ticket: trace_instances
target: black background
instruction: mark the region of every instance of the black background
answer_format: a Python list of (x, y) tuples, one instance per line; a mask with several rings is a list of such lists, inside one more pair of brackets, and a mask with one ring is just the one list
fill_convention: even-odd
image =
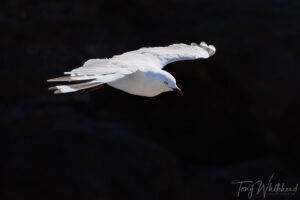
[[(299, 64), (300, 2), (295, 0), (277, 0), (213, 1), (171, 0), (157, 2), (152, 0), (108, 1), (85, 0), (67, 1), (15, 1), (1, 1), (0, 15), (1, 29), (0, 75), (1, 87), (1, 126), (3, 186), (1, 196), (5, 199), (150, 199), (247, 199), (246, 192), (237, 198), (238, 185), (233, 185), (232, 180), (262, 180), (266, 183), (274, 172), (273, 183), (283, 182), (290, 187), (299, 182), (300, 153), (299, 140), (300, 128), (299, 107), (300, 69)], [(176, 77), (178, 86), (184, 91), (184, 97), (174, 93), (166, 93), (153, 98), (133, 96), (107, 86), (97, 92), (54, 95), (46, 89), (50, 86), (45, 80), (59, 76), (64, 72), (79, 66), (89, 58), (104, 58), (146, 46), (163, 46), (180, 42), (188, 43), (205, 41), (216, 46), (218, 52), (209, 59), (173, 63), (164, 68)], [(299, 199), (299, 190), (296, 196), (268, 196), (267, 199)], [(262, 199), (260, 194), (251, 199)]]

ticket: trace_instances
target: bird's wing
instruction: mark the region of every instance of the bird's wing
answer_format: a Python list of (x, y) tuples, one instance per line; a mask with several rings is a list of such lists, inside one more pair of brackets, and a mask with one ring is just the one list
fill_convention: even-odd
[(142, 48), (135, 51), (131, 51), (117, 56), (115, 56), (111, 59), (116, 60), (121, 60), (132, 66), (138, 67), (141, 71), (145, 70), (150, 67), (156, 67), (161, 69), (168, 64), (174, 62), (184, 60), (190, 60), (202, 58), (208, 58), (216, 53), (216, 48), (212, 45), (208, 45), (204, 42), (199, 43), (201, 44), (192, 43), (189, 45), (181, 43), (179, 44), (175, 44), (165, 47), (154, 47)]
[[(134, 73), (139, 70), (143, 72), (147, 71), (152, 68), (157, 68), (161, 69), (166, 65), (172, 62), (183, 60), (190, 60), (202, 58), (208, 58), (214, 54), (216, 50), (214, 46), (201, 42), (200, 44), (192, 43), (191, 45), (181, 44), (175, 44), (165, 47), (157, 47), (143, 48), (133, 51), (127, 52), (123, 54), (115, 56), (109, 59), (91, 59), (85, 62), (83, 66), (75, 69), (69, 72), (64, 73), (71, 75), (70, 80), (67, 81), (72, 81), (91, 80), (95, 79), (100, 82), (104, 83), (111, 82), (124, 77), (125, 76)], [(54, 81), (66, 81), (66, 77), (62, 77), (60, 78), (47, 80), (51, 82)]]
[(91, 59), (87, 61), (86, 61), (83, 66), (75, 69), (69, 72), (65, 72), (65, 74), (70, 74), (74, 79), (83, 80), (82, 76), (85, 79), (94, 79), (98, 81), (98, 82), (105, 83), (111, 82), (124, 77), (125, 76), (134, 73), (139, 69), (134, 67), (129, 66), (125, 63), (110, 59)]

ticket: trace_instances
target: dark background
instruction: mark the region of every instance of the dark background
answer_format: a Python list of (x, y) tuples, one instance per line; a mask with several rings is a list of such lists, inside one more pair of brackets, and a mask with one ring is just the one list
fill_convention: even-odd
[[(14, 1), (1, 1), (0, 14), (1, 29), (0, 34), (1, 52), (0, 56), (1, 112), (1, 166), (4, 182), (1, 192), (2, 199), (135, 199), (141, 200), (164, 199), (210, 199), (247, 199), (246, 193), (237, 198), (238, 185), (233, 185), (231, 181), (244, 180), (262, 180), (266, 183), (274, 172), (273, 182), (293, 186), (299, 182), (300, 152), (299, 139), (300, 129), (299, 106), (300, 72), (299, 52), (300, 16), (300, 0), (279, 0), (213, 1), (172, 0), (156, 2), (152, 0), (108, 1), (85, 0), (69, 1)], [(166, 93), (153, 98), (133, 96), (107, 86), (97, 92), (54, 95), (46, 89), (50, 86), (45, 80), (59, 76), (64, 72), (79, 66), (89, 58), (104, 58), (146, 46), (162, 46), (180, 42), (187, 43), (205, 41), (216, 46), (218, 52), (210, 59), (172, 63), (165, 68), (176, 77), (178, 85), (184, 92), (184, 97), (174, 93)], [(300, 191), (294, 196), (268, 196), (267, 199), (298, 199)], [(251, 199), (262, 199), (260, 194)]]

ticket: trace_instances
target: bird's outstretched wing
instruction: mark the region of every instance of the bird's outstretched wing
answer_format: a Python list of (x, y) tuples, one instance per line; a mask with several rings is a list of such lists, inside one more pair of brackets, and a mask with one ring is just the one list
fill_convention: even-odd
[(146, 70), (150, 63), (152, 67), (156, 67), (161, 69), (168, 64), (174, 62), (184, 60), (191, 60), (203, 58), (208, 58), (216, 53), (216, 48), (212, 45), (208, 45), (204, 42), (199, 43), (201, 44), (192, 43), (189, 45), (181, 43), (179, 44), (175, 44), (165, 47), (154, 47), (142, 48), (135, 51), (131, 51), (117, 56), (115, 56), (111, 59), (118, 60), (122, 60), (128, 62), (126, 63), (143, 69), (140, 70)]

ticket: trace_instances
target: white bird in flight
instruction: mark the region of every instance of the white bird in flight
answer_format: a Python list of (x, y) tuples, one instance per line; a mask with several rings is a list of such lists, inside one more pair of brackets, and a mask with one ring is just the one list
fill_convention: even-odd
[(168, 64), (176, 61), (197, 59), (204, 58), (208, 58), (213, 55), (216, 51), (215, 47), (211, 45), (207, 45), (204, 41), (199, 44), (193, 43), (189, 45), (181, 43), (179, 44), (175, 44), (165, 47), (155, 47), (143, 48), (133, 51), (127, 52), (123, 54), (114, 56), (108, 59), (91, 59), (86, 61), (83, 66), (75, 69), (69, 72), (64, 72), (67, 76), (46, 80), (49, 82), (74, 82), (76, 83), (65, 85), (59, 85), (49, 88), (49, 90), (54, 90), (54, 94), (82, 91), (91, 91), (102, 88), (103, 84), (107, 84), (115, 88), (134, 95), (150, 97), (156, 96), (164, 92), (173, 91), (177, 92), (182, 95), (182, 91), (177, 87), (175, 78), (171, 74), (164, 70), (162, 68)]

